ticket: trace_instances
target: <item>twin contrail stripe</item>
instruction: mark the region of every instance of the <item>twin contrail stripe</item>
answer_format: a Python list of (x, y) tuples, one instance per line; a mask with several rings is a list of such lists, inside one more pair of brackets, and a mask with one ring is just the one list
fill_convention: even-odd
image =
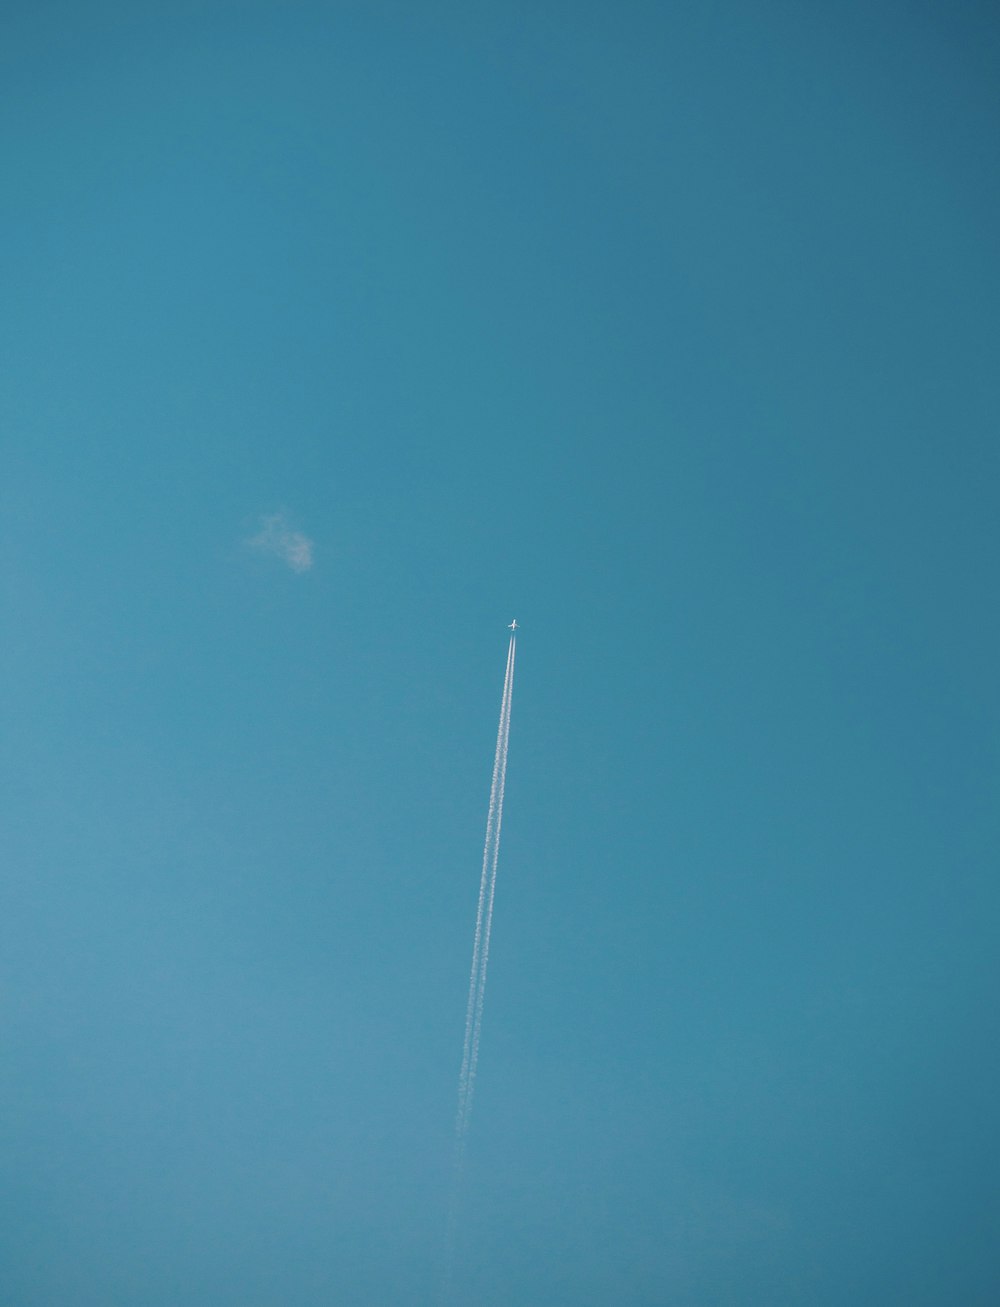
[(512, 634), (508, 651), (491, 787), (474, 937), (472, 962), (466, 1012), (463, 1052), (459, 1078), (452, 1193), (445, 1244), (445, 1262), (441, 1302), (447, 1305), (451, 1300), (458, 1212), (465, 1165), (466, 1151), (478, 1060), (483, 1014), (502, 819), (514, 673), (515, 638)]
[(460, 1070), (456, 1138), (460, 1150), (464, 1153), (464, 1140), (470, 1120), (480, 1042), (502, 820), (516, 645), (516, 637), (510, 639), (504, 683), (487, 821), (468, 996), (462, 1062)]

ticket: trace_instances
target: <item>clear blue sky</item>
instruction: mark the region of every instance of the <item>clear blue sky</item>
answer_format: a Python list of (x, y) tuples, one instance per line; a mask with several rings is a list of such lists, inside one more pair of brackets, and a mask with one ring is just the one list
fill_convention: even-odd
[(3, 237), (0, 249), (3, 819), (0, 828), (0, 1296), (11, 1307), (432, 1307), (440, 1264), (472, 926), (509, 620), (521, 622), (499, 887), (457, 1287), (468, 1307), (992, 1307), (1000, 1298), (1000, 1094), (998, 926), (1000, 442), (1000, 19), (990, 3), (520, 3), (13, 3), (0, 23)]

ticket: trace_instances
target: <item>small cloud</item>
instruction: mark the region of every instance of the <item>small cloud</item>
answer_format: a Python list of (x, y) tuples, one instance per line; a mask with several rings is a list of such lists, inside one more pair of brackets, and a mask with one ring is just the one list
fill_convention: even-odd
[(313, 542), (300, 532), (290, 527), (283, 513), (272, 514), (261, 517), (261, 531), (246, 542), (249, 547), (259, 552), (275, 556), (285, 563), (294, 571), (300, 573), (308, 571), (313, 566)]

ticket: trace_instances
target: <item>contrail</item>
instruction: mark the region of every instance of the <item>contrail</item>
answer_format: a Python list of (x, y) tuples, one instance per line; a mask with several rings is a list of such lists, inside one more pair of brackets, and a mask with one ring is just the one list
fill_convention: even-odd
[(507, 760), (514, 665), (514, 637), (512, 637), (509, 660), (509, 675), (507, 681), (506, 713), (502, 727), (502, 755), (500, 764), (493, 843), (490, 859), (490, 873), (485, 915), (483, 923), (478, 991), (476, 996), (475, 1019), (472, 1035), (466, 1102), (466, 1125), (471, 1111), (481, 1032), (497, 872)]
[(463, 1178), (480, 1042), (500, 840), (507, 760), (516, 646), (516, 634), (510, 638), (504, 682), (487, 820), (466, 1013), (462, 1060), (459, 1077), (452, 1193), (446, 1238), (444, 1279), (442, 1301), (447, 1302), (450, 1296), (459, 1201)]
[(462, 1061), (459, 1079), (459, 1099), (456, 1123), (456, 1141), (463, 1152), (471, 1111), (481, 1031), (503, 808), (516, 645), (516, 636), (511, 636), (506, 667), (485, 839), (467, 1007)]

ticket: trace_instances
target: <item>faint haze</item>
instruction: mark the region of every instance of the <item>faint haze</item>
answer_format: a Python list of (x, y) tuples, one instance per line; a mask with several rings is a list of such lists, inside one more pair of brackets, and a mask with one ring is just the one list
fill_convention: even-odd
[(307, 572), (313, 565), (313, 542), (300, 531), (292, 528), (288, 523), (283, 512), (263, 516), (260, 521), (260, 531), (246, 542), (249, 548), (257, 552), (275, 557), (286, 564), (295, 572)]

